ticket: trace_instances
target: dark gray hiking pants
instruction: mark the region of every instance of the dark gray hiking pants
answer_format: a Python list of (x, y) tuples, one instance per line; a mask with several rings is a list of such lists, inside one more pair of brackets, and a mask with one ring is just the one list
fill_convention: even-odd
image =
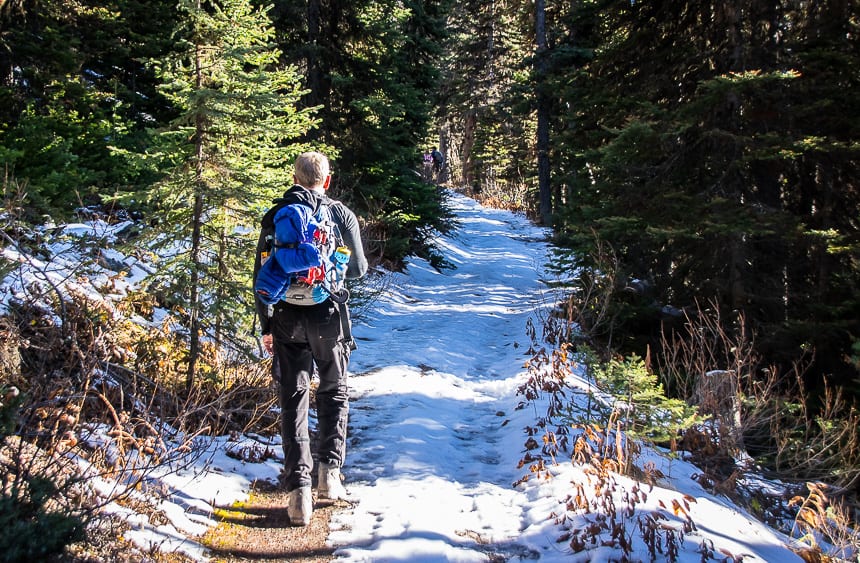
[(348, 399), (347, 368), (353, 344), (350, 332), (347, 305), (339, 305), (329, 301), (311, 306), (279, 304), (275, 307), (272, 324), (274, 347), (273, 376), (280, 384), (281, 427), (284, 455), (284, 483), (288, 491), (303, 486), (310, 486), (313, 464), (308, 425), (310, 383), (315, 367), (319, 378), (316, 400), (318, 424), (318, 460), (339, 467), (344, 463), (349, 404)]

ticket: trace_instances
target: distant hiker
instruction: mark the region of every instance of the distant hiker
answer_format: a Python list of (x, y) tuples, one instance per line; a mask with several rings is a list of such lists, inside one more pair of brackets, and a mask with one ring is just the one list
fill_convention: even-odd
[(437, 185), (443, 181), (442, 173), (444, 166), (445, 159), (443, 155), (437, 148), (433, 148), (431, 152), (431, 156), (433, 163), (433, 168), (432, 172), (433, 180)]
[(431, 150), (427, 149), (423, 154), (423, 169), (422, 178), (426, 181), (430, 181), (432, 178), (433, 158), (432, 157)]
[[(256, 303), (261, 322), (263, 346), (273, 357), (273, 377), (279, 384), (284, 465), (283, 482), (288, 493), (288, 514), (291, 524), (301, 526), (309, 524), (313, 508), (311, 472), (313, 465), (308, 425), (310, 383), (315, 367), (320, 381), (316, 395), (318, 430), (318, 498), (338, 500), (346, 497), (340, 471), (345, 459), (348, 406), (347, 368), (351, 352), (355, 348), (345, 290), (335, 287), (326, 268), (333, 268), (341, 278), (355, 279), (365, 275), (368, 267), (355, 214), (342, 203), (331, 199), (325, 193), (331, 182), (330, 167), (327, 157), (319, 152), (305, 152), (295, 160), (294, 184), (263, 218), (254, 271)], [(291, 272), (304, 260), (321, 264), (301, 272)], [(336, 239), (332, 261), (319, 241), (331, 242)], [(286, 279), (275, 280), (279, 273)], [(274, 231), (274, 245), (270, 240)]]
[(431, 156), (433, 163), (433, 171), (437, 176), (442, 169), (444, 162), (444, 157), (440, 151), (436, 148), (433, 148), (431, 152)]

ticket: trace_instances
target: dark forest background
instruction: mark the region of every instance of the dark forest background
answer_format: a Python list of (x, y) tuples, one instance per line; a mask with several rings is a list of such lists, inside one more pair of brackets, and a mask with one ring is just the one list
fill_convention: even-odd
[(327, 0), (258, 2), (247, 0), (7, 0), (0, 2), (0, 150), (9, 237), (23, 227), (65, 221), (93, 208), (145, 219), (164, 242), (188, 242), (187, 252), (166, 264), (151, 289), (161, 305), (190, 302), (191, 382), (198, 334), (226, 344), (237, 331), (251, 333), (252, 309), (229, 305), (247, 301), (250, 239), (233, 237), (236, 225), (252, 225), (273, 196), (288, 187), (290, 159), (305, 148), (321, 148), (334, 157), (334, 193), (360, 214), (368, 253), (375, 262), (395, 266), (411, 254), (445, 267), (432, 235), (453, 228), (442, 189), (421, 179), (421, 153), (437, 145), (447, 157), (440, 181), (489, 203), (521, 210), (554, 229), (560, 275), (590, 286), (608, 284), (598, 307), (581, 300), (574, 313), (593, 338), (615, 352), (655, 356), (672, 330), (682, 335), (691, 318), (714, 313), (726, 321), (719, 333), (753, 342), (752, 379), (765, 372), (785, 375), (779, 386), (812, 398), (812, 408), (823, 410), (831, 388), (849, 397), (842, 414), (850, 413), (860, 393), (860, 196), (858, 181), (860, 109), (860, 12), (857, 0), (741, 0), (693, 2), (682, 0), (504, 1)]

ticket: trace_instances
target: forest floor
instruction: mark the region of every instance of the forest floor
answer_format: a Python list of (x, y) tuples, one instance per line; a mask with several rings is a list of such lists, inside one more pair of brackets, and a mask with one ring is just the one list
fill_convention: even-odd
[[(310, 524), (304, 527), (292, 526), (288, 518), (286, 489), (273, 481), (256, 481), (251, 484), (248, 500), (226, 507), (214, 507), (210, 518), (218, 523), (196, 540), (208, 550), (206, 557), (213, 563), (263, 563), (274, 562), (327, 563), (333, 561), (335, 548), (327, 543), (332, 516), (338, 511), (350, 509), (350, 502), (317, 499), (317, 472), (312, 471), (314, 508)], [(95, 561), (109, 561), (113, 563), (194, 563), (198, 560), (178, 552), (154, 550), (144, 554), (108, 533), (102, 540), (81, 548), (83, 552), (64, 560), (76, 563), (91, 563)], [(310, 428), (311, 449), (316, 453), (318, 445), (315, 428)], [(316, 382), (312, 382), (310, 405), (315, 409)]]

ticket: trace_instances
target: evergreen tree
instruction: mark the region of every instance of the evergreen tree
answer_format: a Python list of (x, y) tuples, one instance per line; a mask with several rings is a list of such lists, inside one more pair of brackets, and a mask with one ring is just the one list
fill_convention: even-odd
[(698, 300), (715, 298), (727, 310), (743, 310), (769, 360), (788, 363), (804, 345), (819, 350), (819, 362), (813, 371), (819, 374), (839, 372), (845, 385), (855, 373), (842, 361), (857, 330), (857, 199), (852, 172), (857, 164), (855, 118), (857, 113), (856, 76), (843, 70), (856, 66), (856, 6), (842, 2), (796, 5), (792, 2), (716, 2), (692, 5), (681, 0), (653, 3), (607, 3), (578, 26), (600, 31), (598, 56), (570, 81), (568, 121), (576, 123), (574, 134), (564, 136), (560, 149), (568, 155), (571, 196), (559, 226), (559, 239), (574, 246), (584, 260), (596, 235), (612, 244), (622, 259), (623, 275), (651, 281), (658, 301), (686, 308)]
[(184, 19), (175, 36), (179, 47), (175, 55), (155, 63), (163, 83), (160, 92), (178, 108), (179, 116), (159, 135), (158, 152), (151, 155), (169, 171), (167, 177), (152, 188), (148, 198), (158, 211), (158, 242), (163, 250), (174, 249), (166, 255), (152, 284), (187, 313), (185, 322), (190, 341), (187, 385), (193, 384), (203, 335), (221, 341), (246, 329), (250, 308), (236, 308), (236, 303), (247, 302), (250, 272), (249, 262), (256, 240), (258, 219), (271, 199), (291, 183), (289, 161), (306, 146), (285, 143), (306, 133), (313, 123), (311, 110), (296, 108), (301, 94), (300, 79), (294, 67), (276, 69), (280, 54), (272, 45), (273, 30), (264, 11), (253, 9), (247, 0), (204, 1), (186, 0), (180, 4)]
[(103, 195), (112, 193), (117, 187), (145, 181), (113, 151), (113, 147), (127, 147), (140, 142), (141, 124), (150, 125), (162, 115), (151, 74), (143, 69), (140, 59), (160, 53), (167, 46), (158, 35), (173, 13), (166, 9), (173, 4), (160, 0), (146, 3), (146, 17), (139, 17), (144, 5), (138, 0), (118, 0), (109, 3), (90, 1), (42, 0), (37, 3), (9, 4), (0, 12), (0, 161), (5, 167), (5, 174), (26, 186), (31, 212), (67, 212), (80, 203), (98, 203)]
[(347, 203), (366, 219), (365, 232), (369, 255), (397, 262), (408, 254), (415, 253), (433, 258), (432, 234), (449, 229), (450, 215), (445, 206), (443, 194), (433, 186), (422, 183), (414, 171), (420, 163), (420, 152), (432, 108), (432, 91), (438, 74), (435, 66), (447, 2), (425, 1), (363, 0), (358, 2), (310, 1), (304, 14), (297, 13), (288, 2), (280, 2), (275, 10), (280, 16), (276, 23), (287, 60), (303, 61), (308, 94), (304, 103), (320, 107), (321, 126), (315, 133), (327, 144), (339, 150), (331, 193)]
[(534, 30), (527, 30), (532, 8), (515, 1), (493, 0), (470, 0), (457, 5), (450, 18), (451, 40), (447, 43), (443, 87), (443, 105), (437, 118), (440, 127), (450, 138), (448, 150), (452, 157), (454, 180), (478, 192), (488, 188), (495, 193), (507, 190), (509, 186), (520, 187), (535, 175), (534, 148), (535, 144), (534, 89), (529, 79), (528, 64), (532, 54), (526, 49)]
[(539, 204), (539, 215), (541, 222), (545, 225), (552, 225), (552, 197), (549, 154), (550, 148), (550, 94), (547, 90), (546, 84), (548, 61), (548, 53), (546, 23), (546, 7), (545, 0), (535, 0), (535, 33), (537, 49), (535, 55), (536, 66), (535, 70), (536, 82), (536, 104), (537, 136), (536, 143), (538, 178)]

